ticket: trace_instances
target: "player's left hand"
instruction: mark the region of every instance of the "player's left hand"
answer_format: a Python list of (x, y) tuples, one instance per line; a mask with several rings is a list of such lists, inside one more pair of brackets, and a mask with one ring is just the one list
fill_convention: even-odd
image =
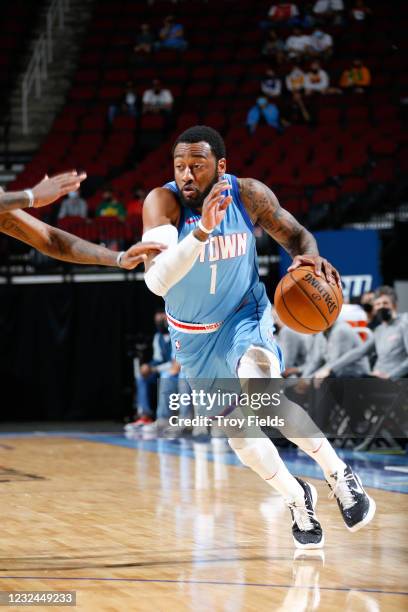
[(158, 254), (167, 248), (165, 245), (153, 242), (139, 242), (129, 248), (123, 255), (120, 263), (120, 267), (129, 270), (133, 269), (141, 263), (144, 263), (147, 259), (149, 255), (156, 255)]
[(87, 176), (85, 172), (79, 173), (74, 170), (74, 171), (63, 173), (50, 178), (46, 174), (42, 181), (32, 188), (34, 199), (34, 207), (42, 207), (54, 202), (63, 196), (78, 189), (82, 181), (86, 179)]
[(310, 255), (307, 254), (303, 255), (299, 255), (295, 256), (291, 265), (288, 269), (289, 272), (305, 264), (314, 266), (316, 276), (323, 276), (326, 280), (328, 282), (332, 284), (337, 284), (341, 289), (341, 280), (339, 272), (324, 258), (318, 255)]

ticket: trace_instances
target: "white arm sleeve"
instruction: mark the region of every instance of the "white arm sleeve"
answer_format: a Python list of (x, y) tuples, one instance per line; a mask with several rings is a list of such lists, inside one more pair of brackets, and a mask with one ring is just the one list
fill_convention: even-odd
[(191, 269), (200, 253), (205, 246), (205, 243), (197, 239), (192, 232), (185, 237), (182, 241), (178, 243), (178, 233), (176, 227), (169, 224), (156, 227), (144, 233), (142, 238), (142, 242), (153, 241), (167, 245), (167, 250), (156, 256), (152, 261), (148, 270), (145, 274), (145, 281), (150, 291), (160, 296), (165, 296), (171, 287), (181, 280)]

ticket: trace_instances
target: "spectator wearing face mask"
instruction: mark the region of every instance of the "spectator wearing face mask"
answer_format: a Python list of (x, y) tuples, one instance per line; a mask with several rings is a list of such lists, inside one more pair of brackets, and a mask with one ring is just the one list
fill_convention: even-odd
[(313, 32), (309, 37), (309, 54), (328, 60), (332, 54), (333, 50), (333, 41), (332, 36), (324, 32), (320, 28), (316, 27)]
[(373, 331), (380, 323), (374, 313), (374, 309), (375, 291), (367, 291), (361, 295), (360, 300), (360, 304), (367, 316), (367, 327)]
[(254, 133), (258, 125), (259, 121), (264, 120), (267, 125), (276, 129), (280, 129), (280, 115), (278, 107), (273, 103), (268, 100), (268, 98), (261, 96), (256, 101), (255, 105), (250, 108), (247, 117), (247, 126), (251, 134)]
[(173, 96), (169, 89), (162, 87), (160, 79), (155, 79), (152, 83), (152, 87), (144, 91), (142, 100), (143, 106), (143, 113), (160, 113), (167, 114), (171, 113), (174, 101)]
[(265, 78), (261, 81), (261, 90), (264, 95), (270, 97), (278, 97), (281, 95), (282, 87), (282, 82), (280, 78), (276, 75), (275, 71), (270, 67), (266, 72)]
[(355, 4), (350, 12), (351, 16), (355, 21), (359, 22), (363, 22), (370, 18), (372, 14), (371, 9), (367, 6), (365, 4), (364, 0), (356, 0)]
[(309, 95), (314, 93), (318, 93), (323, 94), (328, 93), (329, 89), (329, 77), (327, 72), (321, 68), (319, 62), (315, 61), (311, 63), (310, 68), (307, 72), (305, 78), (305, 86), (306, 94)]
[(356, 58), (353, 62), (351, 67), (343, 71), (340, 81), (340, 87), (353, 90), (357, 93), (363, 93), (371, 85), (371, 74), (369, 69), (363, 65), (362, 61)]
[(108, 111), (108, 119), (111, 124), (117, 115), (122, 114), (126, 114), (136, 118), (137, 114), (137, 94), (133, 82), (129, 81), (122, 95), (116, 104), (110, 105)]
[(370, 375), (380, 378), (400, 378), (408, 375), (408, 317), (406, 313), (399, 315), (397, 311), (397, 296), (395, 290), (388, 286), (382, 286), (375, 292), (374, 307), (374, 314), (379, 322), (373, 333), (372, 337), (359, 347), (347, 352), (336, 360), (328, 362), (324, 367), (314, 374), (316, 378), (324, 378), (332, 372), (336, 373), (340, 369), (355, 363), (358, 359), (376, 353), (376, 358)]
[(75, 216), (78, 217), (86, 218), (88, 213), (88, 209), (86, 201), (80, 197), (79, 191), (69, 192), (67, 197), (62, 200), (61, 206), (58, 215), (58, 219)]

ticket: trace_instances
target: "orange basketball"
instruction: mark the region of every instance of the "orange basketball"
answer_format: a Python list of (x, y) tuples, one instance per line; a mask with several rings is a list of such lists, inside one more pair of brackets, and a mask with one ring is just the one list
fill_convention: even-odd
[(336, 285), (327, 283), (324, 278), (315, 275), (313, 266), (304, 265), (283, 276), (276, 289), (274, 299), (274, 305), (278, 315), (282, 322), (295, 331), (306, 334), (312, 334), (327, 330), (335, 322), (339, 315), (343, 302), (342, 289)]

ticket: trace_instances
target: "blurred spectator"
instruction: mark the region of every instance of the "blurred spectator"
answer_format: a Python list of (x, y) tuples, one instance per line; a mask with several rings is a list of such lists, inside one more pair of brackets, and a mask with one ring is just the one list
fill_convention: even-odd
[(300, 27), (307, 29), (309, 29), (315, 26), (316, 20), (315, 16), (313, 12), (313, 4), (312, 0), (307, 2), (302, 3), (300, 16), (298, 20)]
[(358, 59), (355, 59), (351, 67), (343, 71), (340, 81), (340, 87), (348, 89), (353, 89), (357, 93), (363, 93), (370, 84), (371, 82), (371, 75), (369, 69), (363, 65), (362, 61)]
[(275, 334), (278, 343), (283, 353), (285, 365), (285, 369), (282, 374), (284, 378), (299, 374), (306, 361), (308, 350), (308, 338), (303, 334), (301, 334), (285, 326), (280, 319), (275, 309), (272, 309), (273, 317), (276, 329)]
[(143, 204), (146, 194), (145, 190), (139, 187), (135, 187), (133, 191), (132, 197), (126, 204), (127, 216), (142, 216)]
[(153, 353), (152, 360), (147, 363), (140, 364), (139, 375), (136, 380), (137, 392), (137, 417), (132, 426), (136, 428), (153, 422), (153, 418), (154, 414), (151, 402), (151, 392), (152, 388), (156, 387), (158, 378), (163, 374), (171, 371), (172, 367), (172, 353), (171, 344), (166, 315), (164, 311), (161, 310), (155, 313), (154, 319), (156, 330), (153, 339)]
[(119, 100), (117, 104), (113, 104), (109, 107), (108, 112), (108, 118), (111, 124), (115, 117), (119, 114), (127, 114), (136, 118), (137, 114), (137, 94), (133, 82), (129, 81), (124, 92)]
[[(319, 377), (318, 372), (321, 372), (330, 363), (334, 363), (346, 353), (355, 349), (359, 350), (364, 345), (363, 341), (354, 328), (348, 322), (337, 320), (331, 328), (322, 334), (326, 341), (320, 340), (316, 345), (312, 360), (308, 360), (302, 373), (302, 377), (307, 378), (315, 375)], [(369, 371), (369, 363), (367, 357), (363, 356), (351, 364), (345, 364), (335, 369), (331, 368), (331, 373), (338, 377), (361, 377), (367, 375)]]
[(286, 77), (285, 81), (286, 87), (290, 93), (303, 91), (305, 87), (305, 74), (299, 66), (294, 65), (290, 73)]
[(276, 97), (280, 96), (282, 89), (282, 82), (280, 78), (276, 74), (274, 69), (270, 68), (266, 72), (265, 78), (261, 81), (261, 90), (263, 94), (269, 97)]
[(310, 46), (310, 37), (302, 32), (301, 28), (294, 28), (292, 35), (287, 38), (286, 43), (286, 50), (290, 59), (299, 59), (303, 56), (307, 54)]
[(321, 94), (328, 93), (329, 87), (329, 77), (327, 72), (321, 68), (319, 62), (315, 61), (312, 62), (308, 71), (305, 77), (305, 86), (306, 94), (309, 95), (313, 93), (319, 93)]
[(375, 329), (372, 336), (360, 346), (343, 354), (333, 361), (329, 360), (325, 367), (316, 372), (315, 376), (321, 378), (329, 376), (331, 372), (336, 373), (343, 368), (353, 366), (358, 360), (375, 352), (377, 357), (370, 375), (380, 378), (400, 378), (408, 375), (408, 317), (406, 313), (401, 315), (397, 314), (397, 294), (391, 287), (383, 286), (375, 291), (374, 313), (380, 323)]
[(111, 188), (106, 188), (103, 194), (101, 203), (97, 207), (95, 215), (98, 217), (116, 217), (123, 221), (126, 216), (126, 212), (123, 204), (116, 199)]
[(79, 217), (86, 218), (88, 213), (88, 209), (86, 201), (80, 197), (79, 191), (75, 191), (69, 193), (67, 197), (63, 199), (58, 213), (58, 219), (61, 219), (65, 217), (75, 216)]
[(286, 127), (296, 124), (307, 124), (311, 122), (312, 118), (310, 112), (304, 102), (302, 95), (298, 92), (294, 92), (291, 96), (287, 98), (286, 103), (282, 112), (282, 117), (281, 121), (283, 126)]
[(162, 28), (159, 33), (160, 42), (155, 43), (155, 49), (173, 49), (183, 51), (187, 48), (188, 44), (184, 37), (184, 29), (182, 24), (175, 22), (174, 16), (170, 15), (170, 16), (165, 17)]
[(367, 327), (372, 330), (373, 330), (380, 324), (376, 317), (374, 311), (374, 304), (375, 294), (373, 291), (369, 291), (362, 294), (360, 300), (360, 304), (367, 316)]
[(350, 11), (352, 17), (355, 21), (362, 22), (366, 21), (372, 14), (372, 10), (366, 6), (364, 0), (356, 0), (354, 7)]
[(331, 36), (323, 31), (319, 28), (315, 28), (312, 33), (310, 37), (310, 45), (309, 50), (311, 54), (321, 57), (325, 59), (329, 59), (332, 54), (333, 48), (333, 40)]
[(278, 37), (277, 33), (273, 30), (269, 30), (267, 38), (265, 42), (262, 50), (262, 54), (270, 58), (274, 58), (277, 63), (279, 64), (283, 62), (285, 58), (285, 42)]
[(291, 2), (287, 2), (284, 0), (279, 0), (269, 8), (268, 17), (271, 26), (282, 25), (290, 25), (295, 23), (297, 18), (299, 14), (299, 10), (296, 4)]
[(154, 34), (152, 33), (150, 25), (146, 23), (140, 25), (140, 30), (135, 41), (134, 52), (137, 54), (143, 53), (148, 54), (152, 52), (153, 46), (155, 39)]
[(343, 0), (317, 0), (314, 5), (313, 10), (316, 16), (320, 19), (324, 21), (330, 22), (334, 24), (338, 24), (342, 23), (342, 17), (344, 9), (344, 4)]
[(264, 120), (267, 125), (276, 129), (280, 129), (280, 114), (277, 106), (273, 103), (269, 101), (267, 97), (262, 97), (257, 98), (255, 105), (249, 109), (247, 117), (247, 126), (251, 134), (254, 133), (260, 120)]
[(143, 105), (143, 113), (161, 113), (169, 114), (171, 111), (173, 106), (174, 100), (170, 90), (162, 87), (159, 79), (155, 79), (152, 84), (152, 88), (145, 90), (142, 101)]

